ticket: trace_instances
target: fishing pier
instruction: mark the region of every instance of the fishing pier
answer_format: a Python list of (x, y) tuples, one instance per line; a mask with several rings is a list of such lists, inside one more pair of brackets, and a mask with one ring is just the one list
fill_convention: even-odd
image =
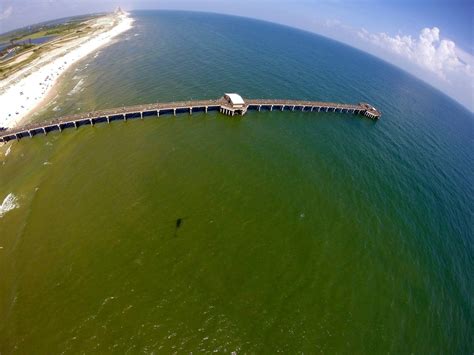
[(50, 121), (33, 123), (21, 127), (0, 131), (0, 143), (5, 143), (12, 140), (19, 140), (26, 137), (32, 137), (39, 134), (46, 134), (56, 131), (60, 132), (68, 128), (76, 128), (87, 125), (92, 126), (99, 123), (108, 123), (119, 120), (124, 121), (131, 119), (143, 119), (149, 117), (174, 116), (185, 113), (191, 115), (195, 113), (217, 111), (224, 115), (231, 116), (243, 116), (249, 111), (280, 111), (329, 112), (359, 115), (375, 120), (380, 119), (381, 113), (368, 103), (347, 104), (313, 101), (266, 99), (243, 99), (239, 94), (226, 94), (221, 98), (214, 100), (204, 100), (149, 104), (145, 105), (131, 106), (61, 117)]

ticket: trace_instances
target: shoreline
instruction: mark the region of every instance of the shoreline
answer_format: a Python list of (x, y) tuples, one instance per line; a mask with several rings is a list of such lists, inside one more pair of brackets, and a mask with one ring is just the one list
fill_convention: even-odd
[[(100, 48), (111, 43), (114, 38), (132, 28), (133, 20), (126, 13), (108, 15), (91, 21), (91, 26), (99, 27), (94, 32), (86, 36), (71, 40), (60, 47), (52, 50), (0, 82), (0, 105), (2, 109), (0, 113), (0, 127), (10, 129), (15, 127), (32, 117), (32, 113), (49, 98), (60, 77), (74, 64), (85, 58)], [(110, 27), (103, 31), (102, 26)]]

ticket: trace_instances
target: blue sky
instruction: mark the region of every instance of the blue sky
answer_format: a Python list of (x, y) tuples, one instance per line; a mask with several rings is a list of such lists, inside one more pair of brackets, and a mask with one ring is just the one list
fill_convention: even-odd
[(474, 112), (474, 0), (301, 0), (143, 0), (0, 0), (0, 33), (30, 24), (57, 18), (94, 12), (111, 11), (118, 5), (128, 10), (139, 9), (175, 9), (209, 11), (263, 19), (307, 30), (333, 38), (378, 56), (404, 69), (441, 90)]

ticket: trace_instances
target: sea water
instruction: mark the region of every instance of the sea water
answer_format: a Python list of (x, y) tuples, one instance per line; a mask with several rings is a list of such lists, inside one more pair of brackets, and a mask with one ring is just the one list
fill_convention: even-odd
[(235, 17), (201, 13), (134, 11), (135, 25), (115, 42), (77, 64), (63, 78), (54, 102), (34, 118), (43, 121), (59, 115), (144, 103), (218, 98), (225, 92), (239, 92), (243, 97), (303, 99), (349, 103), (368, 102), (384, 112), (380, 122), (348, 114), (293, 112), (250, 112), (244, 117), (231, 118), (217, 113), (169, 116), (85, 127), (14, 142), (0, 158), (0, 202), (12, 195), (16, 206), (0, 216), (0, 353), (154, 352), (291, 353), (471, 353), (474, 345), (473, 278), (473, 115), (446, 96), (393, 66), (357, 50), (316, 35), (273, 24)]

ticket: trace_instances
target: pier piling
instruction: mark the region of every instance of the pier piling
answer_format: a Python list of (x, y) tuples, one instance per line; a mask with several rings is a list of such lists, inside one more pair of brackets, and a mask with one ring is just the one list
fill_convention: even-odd
[[(165, 103), (159, 103), (114, 109), (62, 117), (47, 123), (34, 123), (21, 127), (0, 132), (0, 143), (20, 139), (27, 136), (31, 137), (41, 130), (46, 136), (49, 131), (57, 130), (61, 133), (65, 128), (72, 127), (76, 128), (88, 123), (92, 126), (96, 123), (107, 121), (109, 125), (113, 120), (122, 119), (127, 122), (127, 118), (138, 117), (142, 120), (146, 116), (152, 115), (156, 112), (157, 117), (167, 114), (175, 115), (188, 111), (191, 116), (194, 110), (207, 112), (212, 111), (218, 111), (223, 114), (232, 117), (237, 115), (242, 116), (249, 110), (263, 111), (261, 109), (272, 111), (276, 109), (282, 111), (289, 110), (293, 111), (297, 108), (304, 112), (330, 112), (360, 115), (375, 120), (379, 119), (381, 114), (377, 109), (367, 103), (351, 104), (346, 104), (310, 101), (263, 99), (253, 99), (243, 100), (238, 94), (226, 94), (225, 97), (215, 100), (209, 100)], [(240, 97), (239, 103), (229, 101), (229, 97)]]

